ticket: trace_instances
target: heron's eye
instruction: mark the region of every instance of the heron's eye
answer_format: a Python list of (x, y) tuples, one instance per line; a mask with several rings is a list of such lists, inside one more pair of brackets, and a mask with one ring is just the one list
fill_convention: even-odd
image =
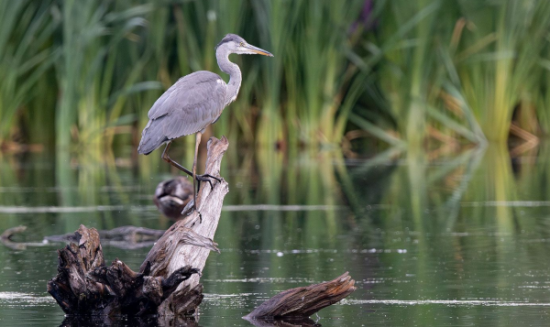
[(244, 47), (244, 42), (240, 42), (240, 44), (238, 44), (242, 47)]

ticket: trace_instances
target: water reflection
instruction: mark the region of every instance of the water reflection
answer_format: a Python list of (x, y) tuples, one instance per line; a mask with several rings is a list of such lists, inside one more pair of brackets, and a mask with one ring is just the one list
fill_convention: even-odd
[(270, 327), (274, 326), (287, 327), (299, 327), (301, 326), (306, 327), (321, 326), (321, 324), (318, 324), (314, 321), (310, 319), (306, 318), (289, 318), (273, 320), (274, 319), (254, 319), (244, 318), (252, 325), (258, 327)]
[[(449, 325), (477, 324), (505, 326), (520, 322), (536, 325), (547, 321), (549, 312), (550, 194), (547, 187), (550, 183), (550, 146), (541, 146), (537, 153), (511, 158), (506, 148), (469, 149), (451, 156), (434, 158), (425, 153), (390, 149), (366, 160), (346, 159), (338, 152), (304, 152), (290, 158), (277, 151), (229, 151), (221, 171), (231, 185), (216, 237), (222, 253), (210, 255), (202, 280), (207, 292), (198, 323), (202, 326), (227, 325), (251, 326), (240, 318), (281, 290), (332, 279), (347, 270), (357, 282), (358, 290), (342, 303), (323, 310), (317, 323), (328, 326), (349, 326), (367, 324), (374, 326)], [(171, 222), (159, 214), (152, 203), (153, 192), (159, 182), (172, 176), (167, 166), (153, 157), (141, 158), (139, 169), (122, 161), (32, 154), (21, 158), (0, 156), (0, 231), (23, 224), (29, 229), (23, 234), (14, 236), (13, 242), (41, 242), (44, 236), (71, 233), (81, 224), (103, 229), (132, 225), (165, 230)], [(55, 275), (57, 244), (25, 249), (0, 247), (0, 325), (49, 326), (63, 321), (62, 312), (45, 293), (46, 281)], [(117, 257), (137, 269), (149, 249), (126, 250), (105, 244), (104, 251), (107, 261)]]
[(120, 326), (137, 327), (154, 327), (158, 326), (161, 327), (176, 326), (197, 327), (202, 326), (193, 318), (172, 318), (164, 320), (154, 316), (144, 317), (127, 317), (123, 318), (115, 317), (99, 317), (95, 316), (91, 317), (71, 317), (69, 316), (64, 319), (60, 326), (61, 327), (90, 327), (101, 326), (116, 327)]

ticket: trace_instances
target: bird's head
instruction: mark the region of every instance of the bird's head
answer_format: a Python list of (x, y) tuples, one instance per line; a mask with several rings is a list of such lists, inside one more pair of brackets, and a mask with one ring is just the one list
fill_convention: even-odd
[(249, 44), (241, 37), (235, 34), (227, 34), (220, 42), (216, 47), (216, 49), (224, 49), (227, 53), (246, 54), (258, 54), (273, 57), (273, 54), (267, 51), (257, 47)]

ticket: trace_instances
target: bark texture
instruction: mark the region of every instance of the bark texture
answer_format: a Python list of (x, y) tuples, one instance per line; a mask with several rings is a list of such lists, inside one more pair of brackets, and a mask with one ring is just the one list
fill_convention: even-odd
[(142, 315), (156, 313), (157, 306), (172, 293), (182, 281), (199, 272), (199, 270), (188, 266), (180, 268), (167, 277), (150, 276), (147, 271), (140, 273), (133, 272), (128, 266), (118, 259), (114, 260), (110, 266), (106, 266), (104, 260), (98, 231), (93, 228), (89, 229), (82, 225), (73, 235), (77, 241), (58, 251), (58, 275), (48, 283), (48, 290), (67, 315), (97, 315), (106, 316), (129, 315)]
[(261, 320), (266, 318), (270, 319), (293, 318), (306, 318), (326, 307), (338, 302), (357, 289), (354, 285), (355, 281), (349, 276), (348, 271), (342, 275), (331, 281), (312, 285), (305, 287), (300, 287), (284, 291), (276, 295), (262, 304), (251, 313), (244, 318), (248, 320), (252, 319)]
[[(140, 269), (142, 272), (147, 266), (151, 266), (151, 276), (165, 277), (171, 274), (182, 266), (189, 266), (202, 270), (204, 267), (210, 251), (218, 251), (217, 244), (212, 241), (220, 218), (224, 198), (229, 190), (227, 182), (222, 179), (220, 183), (214, 180), (212, 189), (208, 183), (203, 183), (197, 199), (199, 213), (194, 211), (171, 226), (150, 251)], [(176, 316), (193, 314), (203, 298), (202, 291), (202, 286), (199, 282), (199, 276), (195, 275), (181, 284), (175, 292), (162, 302), (158, 309), (159, 316)], [(228, 146), (228, 140), (223, 136), (221, 139), (211, 138), (207, 143), (208, 152), (205, 173), (214, 176), (219, 176), (221, 161)], [(192, 198), (184, 209), (184, 213), (194, 206)]]
[[(213, 187), (208, 184), (202, 187), (198, 197), (200, 215), (194, 211), (168, 229), (152, 248), (140, 268), (139, 272), (135, 272), (117, 258), (110, 266), (105, 266), (99, 233), (93, 228), (89, 229), (82, 225), (71, 239), (71, 243), (59, 251), (58, 274), (48, 284), (48, 291), (67, 314), (73, 315), (99, 315), (114, 316), (124, 314), (135, 316), (158, 314), (162, 316), (180, 316), (194, 313), (203, 299), (202, 286), (199, 282), (200, 271), (203, 269), (210, 251), (219, 251), (212, 239), (215, 233), (221, 213), (224, 198), (228, 191), (228, 184), (222, 178), (222, 182), (212, 181)], [(208, 153), (205, 173), (215, 176), (219, 176), (221, 161), (228, 146), (228, 140), (224, 137), (220, 140), (212, 138), (208, 141)], [(194, 206), (191, 199), (186, 207), (187, 211)], [(131, 237), (135, 237), (135, 233), (130, 233)]]

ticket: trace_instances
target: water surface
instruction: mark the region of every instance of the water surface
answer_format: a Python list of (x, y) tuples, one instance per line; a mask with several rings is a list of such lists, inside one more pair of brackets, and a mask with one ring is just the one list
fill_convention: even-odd
[[(273, 151), (226, 155), (221, 173), (231, 184), (216, 236), (222, 254), (209, 256), (202, 280), (206, 293), (198, 324), (202, 326), (252, 326), (241, 318), (264, 300), (285, 289), (330, 280), (348, 270), (356, 282), (357, 290), (341, 303), (325, 309), (311, 319), (324, 326), (490, 326), (541, 325), (549, 320), (550, 308), (550, 231), (549, 150), (544, 147), (518, 158), (510, 158), (506, 149), (490, 148), (464, 151), (450, 156), (434, 157), (427, 153), (402, 153), (394, 149), (366, 159), (345, 159), (341, 154), (332, 152), (302, 153), (291, 159)], [(25, 224), (29, 230), (13, 239), (17, 242), (34, 242), (24, 250), (0, 246), (0, 326), (53, 326), (63, 323), (64, 314), (45, 291), (47, 281), (56, 274), (56, 250), (64, 245), (41, 242), (44, 236), (74, 232), (80, 224), (101, 229), (130, 225), (166, 230), (171, 222), (160, 215), (152, 204), (151, 197), (158, 182), (170, 177), (172, 172), (158, 158), (142, 157), (137, 167), (124, 160), (95, 160), (83, 157), (52, 158), (45, 154), (0, 157), (0, 230)], [(150, 248), (128, 250), (104, 244), (106, 262), (119, 258), (136, 270)], [(131, 326), (132, 322), (120, 321), (119, 325)]]

